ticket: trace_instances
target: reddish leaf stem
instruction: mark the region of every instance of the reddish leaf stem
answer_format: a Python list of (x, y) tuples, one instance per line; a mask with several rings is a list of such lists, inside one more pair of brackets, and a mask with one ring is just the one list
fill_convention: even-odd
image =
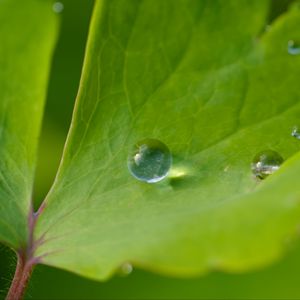
[(6, 298), (6, 300), (20, 300), (23, 298), (26, 288), (34, 267), (39, 261), (39, 258), (34, 257), (34, 254), (36, 246), (36, 242), (34, 239), (33, 233), (37, 218), (38, 214), (34, 213), (32, 206), (28, 218), (28, 230), (29, 228), (28, 244), (23, 248), (17, 252), (17, 264), (15, 274)]
[(26, 261), (26, 255), (23, 254), (25, 253), (18, 253), (17, 256), (17, 264), (15, 274), (6, 298), (6, 300), (17, 300), (21, 299), (24, 295), (26, 288), (34, 266), (36, 264), (32, 261)]

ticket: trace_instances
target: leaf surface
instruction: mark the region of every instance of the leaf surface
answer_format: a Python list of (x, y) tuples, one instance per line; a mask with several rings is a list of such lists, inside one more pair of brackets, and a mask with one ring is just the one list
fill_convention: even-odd
[(20, 1), (14, 0), (0, 0), (0, 36), (1, 40), (0, 55), (0, 177), (0, 240), (16, 249), (22, 246), (26, 243), (28, 232), (27, 222), (30, 206), (37, 146), (46, 88), (50, 59), (56, 36), (57, 26), (57, 18), (51, 8), (50, 2), (33, 0)]
[[(292, 127), (300, 122), (300, 91), (298, 87), (300, 72), (300, 55), (290, 55), (287, 50), (288, 40), (300, 40), (300, 12), (296, 6), (276, 21), (268, 32), (262, 32), (267, 21), (269, 1), (153, 0), (137, 1), (111, 0), (97, 2), (91, 27), (81, 84), (72, 123), (63, 158), (56, 180), (45, 202), (45, 208), (38, 221), (34, 237), (44, 240), (35, 254), (42, 257), (43, 263), (66, 269), (91, 278), (104, 279), (123, 263), (129, 261), (135, 265), (169, 274), (183, 276), (193, 275), (217, 268), (229, 271), (240, 271), (261, 266), (281, 256), (286, 240), (294, 235), (300, 222), (300, 192), (297, 175), (300, 170), (300, 158), (299, 154), (287, 162), (276, 174), (261, 182), (253, 177), (250, 166), (253, 157), (263, 149), (277, 150), (286, 160), (300, 149), (299, 141), (291, 137)], [(132, 145), (146, 138), (155, 138), (167, 144), (173, 155), (174, 163), (169, 177), (161, 183), (149, 184), (137, 181), (127, 170), (127, 154)]]

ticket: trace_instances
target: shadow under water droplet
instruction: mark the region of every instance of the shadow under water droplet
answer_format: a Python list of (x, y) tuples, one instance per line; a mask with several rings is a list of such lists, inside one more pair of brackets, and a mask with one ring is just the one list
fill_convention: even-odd
[(191, 163), (177, 156), (173, 157), (173, 165), (169, 172), (167, 179), (170, 186), (175, 189), (184, 188), (185, 188), (189, 186), (195, 182), (195, 170)]

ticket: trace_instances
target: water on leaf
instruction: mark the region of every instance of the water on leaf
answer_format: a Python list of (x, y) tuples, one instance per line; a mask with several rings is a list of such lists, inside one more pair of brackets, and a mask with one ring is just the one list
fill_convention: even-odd
[(133, 266), (129, 263), (124, 263), (120, 268), (119, 272), (121, 276), (127, 276), (131, 274), (133, 270)]
[(272, 174), (279, 169), (284, 160), (283, 159), (277, 152), (270, 150), (266, 150), (259, 153), (255, 156), (251, 165), (251, 167), (253, 174), (257, 177), (261, 179), (263, 179)]
[(63, 3), (59, 2), (55, 2), (52, 7), (53, 11), (56, 13), (61, 13), (63, 11), (64, 7)]
[(128, 157), (128, 168), (130, 172), (136, 179), (149, 183), (154, 183), (160, 181), (166, 177), (171, 167), (172, 161), (172, 156), (170, 151), (166, 145), (160, 141), (155, 139), (145, 139), (135, 144), (133, 148), (130, 151)]
[(288, 41), (288, 53), (292, 55), (299, 55), (300, 53), (300, 43), (293, 40), (289, 40), (291, 41)]
[(296, 138), (300, 140), (300, 132), (298, 128), (298, 127), (295, 126), (292, 130), (292, 131), (291, 135)]

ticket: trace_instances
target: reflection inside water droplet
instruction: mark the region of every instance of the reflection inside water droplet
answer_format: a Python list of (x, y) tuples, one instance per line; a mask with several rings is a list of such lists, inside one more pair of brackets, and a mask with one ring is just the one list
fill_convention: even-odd
[(292, 136), (300, 140), (300, 132), (297, 126), (295, 126), (292, 130), (291, 136)]
[(139, 142), (133, 147), (129, 153), (127, 162), (129, 171), (133, 176), (139, 180), (149, 183), (154, 183), (162, 180), (167, 176), (171, 166), (172, 162), (172, 156), (167, 146), (158, 140), (154, 139), (146, 139)]
[(59, 2), (55, 2), (52, 7), (53, 11), (56, 13), (61, 13), (63, 11), (64, 7), (63, 3)]
[(251, 165), (251, 167), (253, 174), (257, 177), (261, 179), (263, 179), (277, 171), (280, 167), (284, 160), (283, 159), (277, 152), (270, 150), (266, 150), (259, 153), (255, 156)]
[(291, 41), (288, 41), (288, 53), (292, 55), (299, 55), (300, 53), (300, 43), (293, 40), (289, 40)]

